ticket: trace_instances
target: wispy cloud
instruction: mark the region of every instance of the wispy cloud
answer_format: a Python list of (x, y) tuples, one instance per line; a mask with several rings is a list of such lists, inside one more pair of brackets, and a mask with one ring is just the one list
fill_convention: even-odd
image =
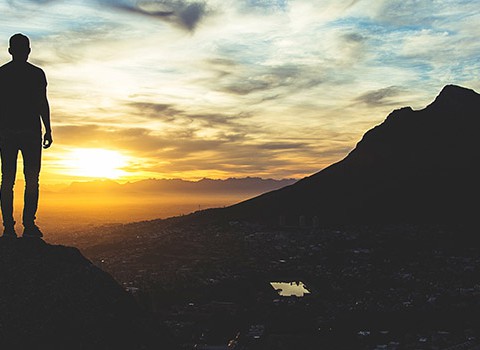
[(401, 95), (404, 91), (398, 87), (394, 86), (384, 88), (367, 92), (362, 94), (355, 99), (358, 102), (364, 103), (369, 106), (388, 105), (388, 106), (393, 105), (398, 105), (398, 101), (394, 100), (392, 101), (391, 97), (397, 97)]
[[(244, 135), (240, 137), (203, 137), (197, 134), (198, 130), (180, 130), (157, 133), (149, 129), (138, 128), (134, 129), (113, 129), (107, 130), (95, 125), (85, 125), (81, 126), (63, 126), (55, 128), (56, 134), (63, 147), (70, 149), (80, 144), (85, 148), (103, 148), (119, 150), (129, 155), (133, 154), (138, 161), (130, 165), (127, 171), (133, 174), (142, 172), (150, 174), (156, 173), (166, 176), (170, 173), (206, 176), (211, 173), (224, 177), (233, 173), (246, 176), (254, 173), (264, 176), (271, 174), (271, 167), (275, 166), (277, 170), (277, 177), (285, 177), (289, 174), (301, 174), (317, 170), (319, 163), (305, 163), (300, 166), (291, 162), (290, 158), (294, 156), (308, 158), (318, 156), (318, 151), (303, 142), (285, 140), (281, 142), (262, 142), (246, 139)], [(334, 156), (344, 152), (344, 149), (337, 150), (336, 154), (330, 149)]]

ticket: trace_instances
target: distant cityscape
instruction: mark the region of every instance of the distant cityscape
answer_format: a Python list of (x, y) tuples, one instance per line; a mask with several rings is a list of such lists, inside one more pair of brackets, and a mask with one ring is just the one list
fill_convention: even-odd
[[(183, 349), (291, 349), (290, 344), (306, 349), (478, 349), (480, 332), (477, 320), (480, 292), (480, 260), (473, 245), (469, 244), (469, 227), (432, 225), (401, 225), (349, 226), (325, 228), (301, 227), (269, 227), (237, 221), (204, 225), (170, 219), (103, 228), (100, 241), (94, 239), (99, 231), (79, 235), (74, 243), (96, 264), (113, 275), (135, 297), (145, 310), (152, 312), (167, 325)], [(291, 282), (309, 291), (302, 296), (281, 296), (270, 282)], [(463, 234), (463, 243), (456, 239)]]

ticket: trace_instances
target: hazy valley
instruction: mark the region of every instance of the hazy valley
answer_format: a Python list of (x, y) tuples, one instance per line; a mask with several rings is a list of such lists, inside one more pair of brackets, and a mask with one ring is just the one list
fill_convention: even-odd
[[(126, 183), (122, 184), (111, 180), (102, 180), (82, 182), (75, 182), (71, 184), (58, 187), (50, 186), (44, 186), (41, 191), (38, 215), (38, 223), (44, 230), (47, 236), (68, 235), (72, 232), (82, 231), (97, 225), (115, 224), (163, 218), (187, 214), (200, 210), (228, 206), (269, 191), (293, 184), (297, 180), (291, 179), (275, 180), (271, 179), (249, 178), (220, 180), (204, 179), (199, 181), (169, 180), (162, 180), (152, 179)], [(16, 221), (21, 223), (21, 214), (23, 183), (20, 179), (16, 186)]]

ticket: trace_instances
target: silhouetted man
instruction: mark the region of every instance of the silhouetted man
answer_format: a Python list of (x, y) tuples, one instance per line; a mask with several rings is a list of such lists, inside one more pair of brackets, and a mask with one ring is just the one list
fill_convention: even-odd
[(13, 190), (16, 174), (18, 151), (22, 152), (25, 183), (23, 221), (24, 228), (23, 237), (43, 237), (42, 233), (35, 223), (35, 215), (38, 207), (39, 187), (39, 176), (41, 164), (42, 136), (42, 121), (45, 128), (43, 147), (48, 148), (52, 143), (50, 120), (50, 110), (46, 92), (47, 80), (43, 70), (27, 62), (31, 50), (28, 37), (21, 34), (15, 34), (10, 38), (8, 51), (12, 56), (12, 60), (0, 68), (0, 147), (2, 179), (0, 189), (0, 201), (4, 228), (3, 237), (16, 237), (13, 214)]

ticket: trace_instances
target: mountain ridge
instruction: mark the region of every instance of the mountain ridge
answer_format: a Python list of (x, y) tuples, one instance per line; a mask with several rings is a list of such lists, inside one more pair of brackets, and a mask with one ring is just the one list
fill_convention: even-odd
[(289, 178), (279, 180), (270, 178), (266, 179), (258, 177), (246, 177), (244, 178), (212, 179), (206, 178), (196, 181), (192, 181), (180, 179), (146, 179), (122, 184), (112, 180), (96, 180), (84, 182), (72, 182), (70, 185), (59, 192), (106, 192), (111, 191), (136, 192), (149, 192), (168, 193), (173, 192), (198, 193), (205, 193), (238, 192), (255, 193), (264, 192), (283, 187), (293, 183), (298, 180)]
[(269, 192), (229, 207), (200, 215), (277, 223), (280, 217), (285, 217), (293, 224), (298, 223), (299, 216), (316, 217), (324, 223), (373, 222), (412, 222), (446, 220), (470, 220), (473, 215), (473, 208), (468, 205), (479, 191), (477, 178), (480, 174), (478, 163), (479, 154), (476, 131), (480, 128), (478, 113), (480, 106), (480, 95), (473, 90), (454, 85), (446, 85), (432, 103), (423, 109), (417, 110), (406, 107), (392, 111), (382, 123), (367, 131), (351, 152), (342, 160), (289, 186)]

